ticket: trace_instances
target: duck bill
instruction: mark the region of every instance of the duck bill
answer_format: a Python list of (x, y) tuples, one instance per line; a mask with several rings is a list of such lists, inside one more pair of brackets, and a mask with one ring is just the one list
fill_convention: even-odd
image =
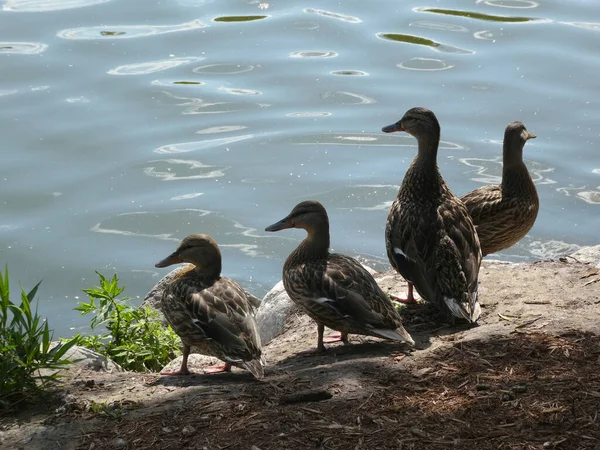
[(265, 228), (265, 231), (272, 232), (295, 227), (289, 218), (290, 217), (287, 217)]
[(535, 139), (537, 136), (536, 134), (530, 133), (528, 131), (528, 135), (527, 140), (531, 139)]
[(177, 252), (173, 253), (162, 260), (155, 264), (155, 267), (159, 268), (163, 268), (174, 264), (183, 263), (182, 259), (181, 258)]
[(386, 133), (399, 132), (405, 131), (403, 127), (398, 123), (394, 123), (394, 124), (389, 125), (382, 128), (382, 131)]

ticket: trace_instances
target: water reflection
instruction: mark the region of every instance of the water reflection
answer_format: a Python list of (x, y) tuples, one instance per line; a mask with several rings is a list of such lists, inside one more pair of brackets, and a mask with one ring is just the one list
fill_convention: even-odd
[(151, 177), (157, 178), (164, 181), (190, 180), (212, 178), (216, 178), (224, 176), (226, 170), (230, 167), (219, 167), (205, 164), (196, 160), (172, 159), (167, 159), (163, 160), (154, 160), (149, 162), (156, 165), (144, 168), (144, 174)]
[(328, 58), (337, 57), (338, 53), (331, 51), (298, 51), (290, 54), (290, 57), (295, 58)]
[(252, 134), (244, 135), (199, 141), (170, 144), (162, 146), (154, 150), (154, 153), (163, 154), (168, 154), (185, 153), (202, 150), (209, 148), (213, 148), (221, 145), (225, 145), (244, 140), (254, 137), (253, 133)]
[(556, 191), (565, 195), (569, 197), (575, 194), (575, 198), (583, 201), (589, 204), (600, 204), (600, 186), (598, 186), (594, 189), (591, 190), (585, 185), (577, 187), (570, 185), (569, 186), (557, 188)]
[(0, 42), (0, 54), (38, 54), (44, 52), (48, 47), (48, 45), (42, 43), (32, 42)]
[(336, 13), (319, 9), (307, 8), (303, 12), (317, 14), (322, 16), (335, 19), (346, 22), (353, 23), (361, 23), (362, 21), (360, 18), (352, 16)]
[(293, 112), (295, 113), (290, 113), (286, 114), (286, 116), (291, 117), (323, 117), (330, 116), (333, 114), (330, 112)]
[(330, 74), (335, 75), (358, 76), (366, 76), (370, 75), (366, 72), (355, 70), (337, 70), (339, 71), (334, 71), (330, 72)]
[[(179, 241), (179, 238), (173, 237), (173, 233), (154, 233), (149, 230), (144, 230), (145, 227), (152, 227), (156, 219), (161, 213), (157, 213), (148, 211), (138, 211), (132, 212), (122, 213), (94, 225), (89, 229), (93, 232), (126, 236), (147, 237), (162, 240), (166, 240)], [(198, 220), (213, 213), (210, 211), (190, 208), (171, 211), (162, 214), (169, 215), (172, 221), (181, 225), (192, 222), (196, 224)], [(145, 216), (151, 215), (152, 221)]]
[(254, 69), (254, 65), (232, 64), (212, 64), (198, 67), (193, 69), (193, 72), (197, 73), (212, 74), (238, 74), (248, 72)]
[(467, 32), (469, 31), (466, 27), (459, 25), (440, 22), (421, 21), (411, 22), (410, 25), (412, 27), (417, 27), (430, 29), (435, 30), (447, 31), (454, 32)]
[(595, 31), (600, 31), (600, 23), (586, 22), (561, 22), (568, 25), (569, 25), (587, 29)]
[(542, 260), (552, 259), (556, 259), (573, 253), (581, 248), (580, 246), (557, 240), (551, 240), (543, 242), (536, 240), (529, 243), (529, 249), (530, 253)]
[[(364, 146), (385, 147), (411, 147), (415, 149), (416, 145), (413, 138), (409, 136), (391, 136), (372, 133), (353, 134), (347, 133), (340, 133), (336, 134), (328, 133), (320, 134), (304, 134), (291, 137), (291, 139), (286, 139), (286, 142), (290, 142), (297, 145), (337, 145), (341, 146), (348, 145), (355, 146), (359, 144)], [(440, 141), (439, 148), (445, 150), (466, 150), (465, 146), (449, 141)]]
[(382, 39), (405, 43), (427, 46), (437, 51), (458, 54), (473, 54), (476, 52), (473, 51), (439, 43), (429, 39), (411, 35), (390, 33), (378, 33), (377, 36)]
[(354, 93), (345, 91), (333, 91), (331, 92), (327, 92), (322, 95), (322, 99), (326, 99), (333, 103), (342, 105), (347, 104), (370, 104), (375, 103), (374, 99), (363, 94)]
[(206, 83), (199, 81), (182, 80), (176, 81), (169, 81), (157, 80), (153, 80), (150, 84), (157, 86), (167, 86), (171, 87), (174, 85), (203, 85)]
[(266, 15), (262, 15), (260, 16), (227, 16), (217, 17), (213, 19), (213, 21), (218, 22), (244, 22), (260, 20), (268, 17), (270, 17)]
[(218, 88), (218, 90), (223, 91), (229, 94), (236, 95), (248, 95), (252, 96), (256, 95), (260, 95), (263, 93), (260, 91), (247, 89), (233, 88), (228, 88), (223, 86)]
[(511, 23), (526, 22), (532, 21), (537, 19), (526, 17), (518, 17), (502, 16), (479, 13), (469, 11), (465, 11), (445, 9), (421, 7), (412, 9), (416, 12), (425, 12), (446, 15), (463, 17), (480, 20)]
[[(475, 176), (469, 178), (473, 181), (485, 184), (492, 184), (497, 185), (501, 183), (502, 179), (502, 156), (489, 159), (479, 158), (457, 158), (450, 156), (450, 159), (456, 159), (461, 163), (471, 168), (470, 172), (474, 172)], [(548, 177), (547, 174), (553, 173), (555, 169), (553, 168), (544, 167), (539, 163), (535, 161), (528, 161), (527, 164), (533, 182), (537, 185), (555, 184), (558, 182)]]
[(539, 5), (538, 1), (528, 0), (477, 0), (476, 3), (483, 3), (491, 6), (507, 8), (522, 9), (529, 9), (538, 7)]
[(169, 59), (140, 63), (117, 66), (119, 67), (110, 70), (106, 73), (113, 75), (140, 75), (149, 74), (166, 70), (183, 65), (203, 60), (203, 57), (177, 57)]
[(215, 134), (242, 130), (248, 128), (247, 126), (237, 125), (234, 125), (230, 126), (221, 126), (211, 127), (195, 132), (198, 134)]
[(203, 193), (199, 192), (192, 192), (194, 193), (189, 193), (176, 196), (172, 197), (171, 198), (172, 201), (187, 200), (191, 199), (196, 198), (203, 195)]
[(307, 21), (301, 21), (293, 23), (293, 27), (297, 29), (304, 30), (315, 30), (319, 28), (320, 28), (320, 26), (317, 22)]
[(70, 97), (64, 100), (67, 102), (70, 103), (81, 103), (83, 104), (88, 103), (91, 101), (89, 99), (83, 96), (78, 96), (80, 97)]
[(6, 11), (27, 12), (40, 12), (53, 11), (78, 8), (95, 5), (112, 1), (110, 0), (6, 0), (1, 9)]
[(401, 63), (396, 66), (405, 70), (428, 71), (441, 71), (450, 69), (456, 66), (452, 64), (439, 59), (425, 58), (417, 57)]
[(104, 26), (84, 27), (62, 30), (57, 33), (58, 37), (66, 39), (81, 40), (108, 39), (127, 39), (151, 36), (203, 28), (209, 26), (199, 20), (195, 20), (187, 23), (168, 25), (142, 25)]

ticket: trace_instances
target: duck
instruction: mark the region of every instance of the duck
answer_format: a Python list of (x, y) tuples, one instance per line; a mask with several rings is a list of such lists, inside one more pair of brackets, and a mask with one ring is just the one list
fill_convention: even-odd
[(503, 164), (501, 184), (484, 186), (465, 194), (461, 198), (473, 220), (480, 241), (482, 257), (508, 248), (519, 242), (528, 233), (535, 223), (539, 209), (539, 198), (533, 181), (523, 160), (523, 149), (527, 141), (537, 137), (528, 131), (523, 123), (519, 121), (512, 121), (505, 129), (503, 144)]
[(418, 145), (418, 152), (407, 171), (388, 215), (385, 232), (387, 256), (393, 268), (407, 280), (409, 292), (406, 302), (414, 302), (413, 286), (425, 301), (438, 305), (444, 317), (453, 323), (457, 317), (474, 324), (482, 313), (478, 298), (478, 277), (482, 256), (477, 232), (467, 209), (461, 200), (454, 195), (444, 180), (437, 165), (437, 156), (441, 129), (437, 118), (431, 110), (418, 106), (407, 111), (399, 121), (382, 129), (384, 133), (405, 132), (416, 138)]
[(187, 375), (191, 373), (187, 367), (190, 350), (192, 346), (200, 353), (218, 358), (226, 363), (222, 366), (205, 368), (203, 372), (212, 373), (230, 371), (232, 365), (246, 369), (256, 378), (263, 378), (265, 361), (262, 355), (261, 341), (255, 317), (254, 305), (256, 301), (255, 297), (248, 295), (236, 281), (221, 275), (222, 257), (218, 244), (206, 234), (194, 234), (184, 238), (174, 252), (154, 265), (159, 269), (175, 264), (190, 263), (189, 269), (176, 272), (163, 290), (161, 308), (167, 321), (175, 332), (181, 339), (183, 350), (183, 356), (180, 369), (173, 372), (163, 372), (162, 375)]
[(325, 327), (341, 332), (340, 341), (348, 344), (348, 334), (367, 335), (404, 342), (414, 346), (414, 341), (408, 332), (403, 328), (401, 319), (389, 298), (385, 295), (372, 276), (357, 260), (345, 255), (329, 252), (330, 240), (328, 215), (324, 206), (317, 201), (307, 200), (296, 205), (286, 217), (266, 228), (266, 232), (274, 232), (290, 228), (304, 229), (308, 234), (297, 248), (287, 257), (283, 267), (283, 284), (290, 298), (317, 323), (317, 348), (304, 353), (325, 351), (323, 340)]

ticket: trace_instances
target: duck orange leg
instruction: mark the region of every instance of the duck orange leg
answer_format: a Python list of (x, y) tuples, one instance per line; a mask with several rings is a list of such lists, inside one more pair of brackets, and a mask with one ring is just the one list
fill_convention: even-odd
[(401, 303), (408, 304), (416, 304), (420, 303), (415, 299), (413, 292), (413, 284), (410, 282), (408, 282), (408, 292), (406, 298), (402, 297), (400, 297), (394, 294), (389, 294), (392, 299)]
[(190, 347), (183, 343), (182, 360), (181, 366), (178, 371), (168, 372), (162, 372), (159, 374), (168, 376), (183, 375), (190, 375), (191, 373), (187, 367), (188, 359), (190, 351)]

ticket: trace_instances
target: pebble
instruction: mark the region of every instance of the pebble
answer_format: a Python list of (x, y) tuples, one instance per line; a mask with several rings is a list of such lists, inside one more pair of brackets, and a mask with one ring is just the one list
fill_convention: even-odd
[(122, 449), (126, 447), (126, 445), (127, 445), (125, 440), (121, 438), (115, 438), (112, 442), (112, 446), (117, 449)]

